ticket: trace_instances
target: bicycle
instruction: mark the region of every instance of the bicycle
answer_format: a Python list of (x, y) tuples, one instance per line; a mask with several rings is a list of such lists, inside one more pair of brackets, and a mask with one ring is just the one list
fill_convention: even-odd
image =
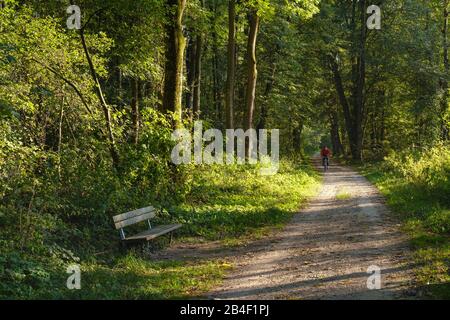
[(329, 158), (327, 157), (323, 157), (322, 160), (323, 165), (324, 169), (324, 172), (328, 171), (329, 165)]

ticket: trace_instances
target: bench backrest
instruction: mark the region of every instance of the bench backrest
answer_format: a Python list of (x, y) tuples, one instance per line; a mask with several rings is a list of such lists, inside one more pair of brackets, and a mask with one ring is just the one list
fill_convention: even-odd
[(115, 224), (115, 228), (117, 229), (121, 229), (127, 226), (135, 224), (142, 221), (151, 219), (155, 217), (156, 210), (154, 207), (150, 206), (148, 207), (142, 208), (132, 211), (114, 216), (113, 219)]

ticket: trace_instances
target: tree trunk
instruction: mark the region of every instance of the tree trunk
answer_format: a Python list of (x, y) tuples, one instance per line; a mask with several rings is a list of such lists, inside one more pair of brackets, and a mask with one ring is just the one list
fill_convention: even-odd
[(217, 51), (218, 49), (216, 43), (214, 39), (214, 43), (213, 50), (214, 52), (212, 61), (213, 83), (213, 95), (215, 110), (216, 119), (218, 120), (221, 119), (221, 96), (219, 70), (219, 64)]
[(386, 100), (386, 94), (384, 90), (383, 93), (383, 101), (381, 109), (381, 115), (380, 124), (379, 137), (378, 139), (380, 143), (382, 148), (384, 149), (385, 131), (385, 118)]
[(441, 100), (441, 135), (443, 140), (450, 140), (450, 129), (445, 118), (448, 108), (448, 81), (447, 79), (449, 72), (448, 43), (447, 35), (448, 33), (448, 18), (449, 14), (448, 9), (448, 0), (443, 0), (443, 9), (444, 23), (442, 31), (443, 39), (443, 56), (444, 72), (444, 76), (441, 80), (442, 99)]
[(249, 26), (250, 26), (248, 38), (247, 51), (248, 64), (247, 67), (247, 77), (246, 100), (246, 106), (245, 129), (247, 130), (253, 127), (253, 118), (255, 103), (257, 72), (256, 49), (256, 42), (259, 24), (259, 18), (256, 11), (252, 11), (249, 16)]
[(330, 63), (334, 78), (335, 85), (344, 114), (344, 117), (352, 158), (358, 161), (362, 161), (362, 148), (364, 136), (365, 98), (366, 59), (365, 54), (366, 30), (366, 0), (359, 0), (360, 24), (359, 36), (357, 36), (356, 19), (356, 2), (353, 1), (351, 24), (351, 32), (352, 46), (351, 50), (352, 72), (351, 76), (352, 80), (352, 93), (350, 98), (351, 104), (351, 109), (348, 101), (346, 97), (338, 64), (332, 56)]
[(342, 155), (344, 150), (343, 149), (342, 143), (340, 138), (339, 127), (339, 120), (337, 111), (332, 108), (331, 107), (329, 115), (330, 119), (330, 133), (333, 152), (336, 155)]
[(192, 113), (193, 99), (193, 95), (195, 68), (195, 44), (192, 38), (189, 38), (187, 46), (186, 63), (187, 82), (186, 101), (186, 107), (190, 113)]
[[(182, 114), (182, 84), (183, 66), (184, 52), (186, 44), (182, 28), (182, 20), (186, 4), (186, 0), (168, 0), (169, 9), (168, 16), (168, 21), (166, 26), (167, 40), (165, 55), (166, 59), (165, 66), (164, 91), (163, 102), (163, 111), (167, 113), (173, 113), (174, 126), (178, 128), (181, 124)], [(171, 10), (174, 6), (175, 10)]]
[(261, 108), (260, 115), (258, 123), (256, 127), (257, 130), (257, 134), (259, 134), (259, 130), (264, 129), (266, 126), (266, 121), (268, 113), (268, 102), (269, 95), (272, 90), (275, 80), (275, 78), (276, 66), (274, 62), (272, 64), (272, 71), (270, 76), (266, 83), (266, 85), (264, 93), (264, 99), (261, 104)]
[(365, 61), (365, 52), (366, 30), (366, 0), (359, 0), (360, 6), (360, 21), (361, 25), (359, 41), (359, 53), (357, 63), (356, 96), (354, 110), (354, 133), (355, 135), (353, 143), (354, 147), (352, 151), (353, 160), (362, 160), (363, 127), (363, 119), (365, 99), (365, 78), (366, 74)]
[(235, 6), (235, 0), (229, 0), (228, 7), (228, 31), (227, 68), (226, 93), (225, 103), (226, 121), (226, 129), (234, 129), (234, 90), (236, 67), (236, 30), (235, 21), (236, 17)]
[(293, 144), (293, 148), (296, 153), (301, 153), (302, 149), (302, 145), (301, 136), (303, 129), (303, 124), (300, 120), (299, 124), (295, 125), (292, 133), (293, 137), (292, 138)]
[(198, 118), (200, 117), (200, 112), (201, 90), (201, 59), (202, 53), (203, 39), (201, 35), (198, 35), (196, 41), (195, 64), (195, 76), (193, 84), (193, 108), (194, 116)]
[(342, 107), (344, 116), (344, 120), (348, 139), (351, 151), (354, 147), (353, 143), (354, 135), (353, 121), (348, 101), (346, 97), (341, 75), (339, 69), (339, 67), (334, 57), (330, 57), (330, 65), (332, 70), (335, 86), (339, 99), (339, 101)]
[(59, 181), (61, 181), (61, 156), (62, 136), (62, 126), (64, 115), (64, 113), (65, 97), (63, 95), (61, 105), (59, 118), (58, 133), (57, 151), (58, 155), (58, 167), (57, 165), (58, 177)]
[(108, 105), (105, 100), (101, 86), (98, 78), (91, 58), (87, 47), (84, 35), (84, 30), (80, 28), (80, 35), (82, 44), (85, 54), (86, 58), (88, 62), (91, 75), (95, 85), (95, 90), (100, 102), (101, 107), (102, 107), (105, 119), (108, 135), (109, 146), (111, 157), (112, 157), (113, 165), (116, 169), (119, 169), (120, 160), (118, 152), (116, 147), (114, 135), (112, 128), (110, 110)]

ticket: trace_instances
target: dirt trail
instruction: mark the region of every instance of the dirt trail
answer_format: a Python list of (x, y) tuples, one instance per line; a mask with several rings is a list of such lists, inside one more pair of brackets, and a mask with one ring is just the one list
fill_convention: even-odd
[[(324, 183), (320, 193), (306, 208), (296, 215), (288, 225), (272, 239), (253, 251), (251, 247), (247, 248), (245, 254), (236, 259), (237, 266), (226, 278), (222, 286), (207, 296), (216, 299), (399, 299), (412, 299), (416, 294), (412, 286), (413, 273), (409, 255), (408, 242), (406, 236), (399, 231), (399, 225), (392, 218), (376, 188), (360, 175), (346, 167), (340, 166), (331, 166), (329, 171), (324, 175)], [(381, 268), (381, 290), (371, 290), (367, 289), (368, 267), (374, 265)]]

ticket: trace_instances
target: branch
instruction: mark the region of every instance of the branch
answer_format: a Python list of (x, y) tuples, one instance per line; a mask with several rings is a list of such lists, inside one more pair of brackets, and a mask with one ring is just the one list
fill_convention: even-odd
[(72, 87), (79, 97), (83, 103), (88, 112), (92, 115), (93, 115), (93, 113), (88, 105), (85, 100), (83, 96), (75, 84), (66, 78), (56, 70), (53, 68), (33, 58), (31, 58), (31, 60), (37, 63), (54, 74), (59, 77), (67, 84)]

